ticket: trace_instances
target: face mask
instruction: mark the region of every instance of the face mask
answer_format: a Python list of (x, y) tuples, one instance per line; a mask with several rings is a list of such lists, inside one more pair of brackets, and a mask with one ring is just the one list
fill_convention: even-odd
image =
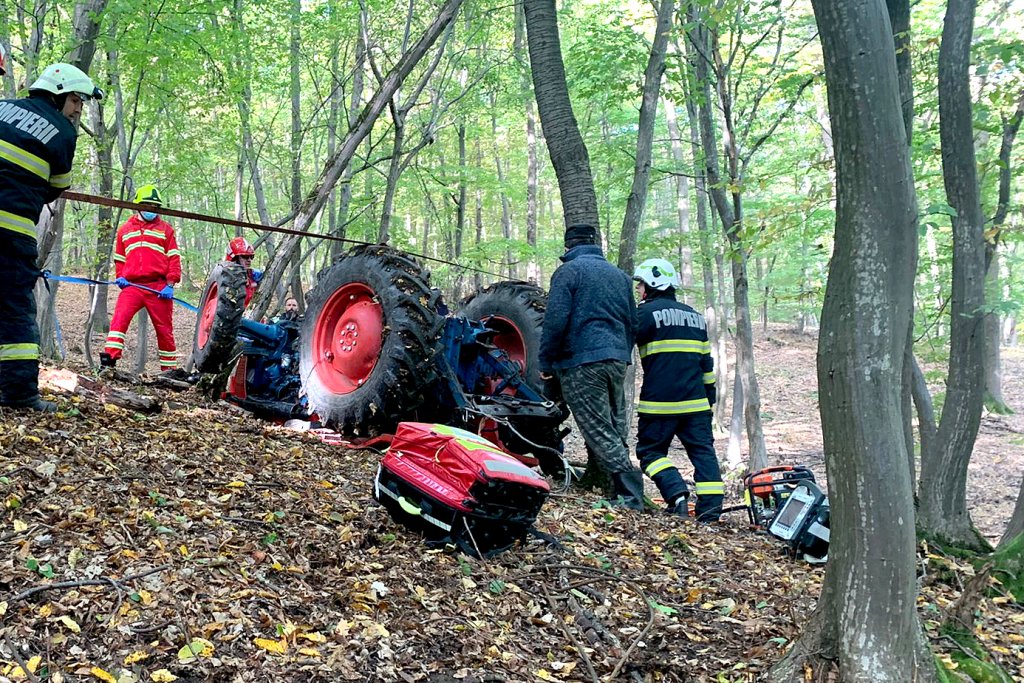
[(147, 212), (143, 211), (145, 212), (140, 212), (140, 216), (144, 221), (151, 222), (157, 218), (157, 214), (153, 212)]

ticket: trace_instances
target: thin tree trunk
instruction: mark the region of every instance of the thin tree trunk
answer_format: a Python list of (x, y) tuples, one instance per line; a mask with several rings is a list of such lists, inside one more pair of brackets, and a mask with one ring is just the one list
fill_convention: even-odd
[(523, 48), (523, 42), (525, 30), (525, 18), (523, 8), (523, 0), (518, 0), (516, 4), (516, 17), (514, 39), (514, 54), (520, 70), (520, 88), (525, 107), (527, 156), (526, 219), (526, 239), (530, 255), (527, 263), (526, 276), (528, 281), (539, 284), (541, 280), (537, 252), (538, 202), (537, 123), (530, 77), (528, 58)]
[(831, 542), (822, 593), (812, 619), (785, 659), (772, 670), (775, 681), (803, 681), (807, 677), (827, 678), (828, 661), (839, 665), (839, 680), (881, 683), (935, 682), (935, 661), (925, 642), (916, 611), (916, 578), (914, 513), (900, 407), (902, 371), (913, 303), (913, 286), (917, 252), (916, 206), (909, 154), (901, 119), (898, 78), (890, 26), (882, 0), (812, 0), (822, 43), (837, 168), (837, 209), (835, 242), (822, 314), (817, 366), (821, 414), (831, 508)]
[(951, 336), (946, 396), (933, 449), (922, 453), (919, 523), (925, 534), (955, 545), (978, 550), (988, 549), (989, 545), (973, 525), (966, 503), (967, 471), (980, 422), (984, 388), (984, 313), (985, 253), (983, 225), (974, 152), (969, 75), (969, 59), (975, 7), (974, 0), (949, 0), (939, 55), (939, 100), (944, 184), (948, 203), (957, 211), (953, 218), (953, 278), (950, 323)]
[[(377, 91), (361, 112), (357, 124), (349, 131), (334, 155), (328, 159), (318, 179), (307, 198), (303, 201), (293, 223), (293, 229), (300, 231), (307, 231), (325, 204), (330, 191), (336, 184), (361, 143), (366, 138), (380, 114), (408, 75), (452, 21), (462, 5), (463, 0), (447, 0), (431, 24), (412, 47), (403, 55), (383, 80)], [(279, 249), (264, 271), (265, 289), (258, 290), (250, 308), (252, 317), (258, 319), (266, 313), (272, 293), (299, 243), (300, 236), (290, 235), (282, 241)]]
[[(732, 192), (731, 203), (727, 197), (719, 167), (716, 135), (714, 131), (708, 61), (712, 44), (704, 27), (700, 23), (695, 9), (691, 4), (690, 11), (688, 37), (692, 49), (691, 60), (702, 95), (698, 109), (709, 191), (722, 222), (722, 226), (730, 245), (730, 257), (733, 285), (733, 302), (736, 318), (736, 362), (743, 389), (743, 410), (748, 440), (748, 467), (750, 471), (762, 470), (768, 463), (760, 413), (760, 394), (754, 366), (752, 325), (748, 298), (747, 255), (740, 233), (742, 220), (740, 195), (738, 189)], [(733, 174), (737, 173), (737, 156), (734, 143), (735, 137), (729, 129), (729, 116), (728, 99), (723, 104), (729, 140), (726, 145)]]
[(655, 36), (653, 40), (645, 73), (639, 117), (635, 160), (632, 184), (626, 205), (620, 236), (618, 255), (618, 267), (629, 274), (633, 273), (637, 237), (644, 213), (647, 197), (651, 163), (653, 136), (662, 79), (665, 69), (665, 56), (675, 10), (675, 0), (661, 0), (658, 12)]
[(1024, 479), (1022, 479), (1014, 511), (1001, 539), (999, 543), (999, 548), (1004, 548), (1024, 532)]
[[(690, 292), (693, 286), (692, 252), (688, 244), (688, 237), (690, 230), (690, 220), (689, 185), (686, 173), (678, 173), (675, 179), (675, 197), (678, 222), (679, 247), (678, 251), (679, 271), (681, 275), (682, 291), (682, 299), (685, 303), (693, 305), (693, 298)], [(670, 147), (675, 167), (681, 169), (686, 167), (683, 150), (682, 139), (674, 102), (667, 98), (663, 98), (666, 122), (670, 137)], [(710, 292), (705, 288), (705, 307), (711, 307)], [(714, 319), (708, 319), (709, 333), (713, 335)], [(711, 345), (714, 349), (714, 340)], [(705, 280), (708, 285), (706, 273)]]
[[(365, 13), (360, 12), (360, 29), (356, 45), (355, 65), (353, 71), (351, 100), (348, 108), (347, 119), (348, 130), (352, 130), (357, 125), (358, 115), (362, 101), (366, 52), (364, 35)], [(341, 187), (340, 194), (337, 236), (345, 237), (351, 207), (353, 170), (351, 164), (347, 164), (340, 180)], [(345, 248), (345, 243), (338, 241), (333, 241), (331, 247), (331, 255), (332, 261), (340, 256)]]
[(301, 0), (291, 0), (289, 17), (290, 21), (289, 49), (291, 115), (290, 149), (291, 165), (291, 186), (290, 190), (292, 211), (297, 213), (302, 202), (301, 189), (301, 161), (302, 139), (300, 62), (301, 56), (301, 21), (302, 5)]

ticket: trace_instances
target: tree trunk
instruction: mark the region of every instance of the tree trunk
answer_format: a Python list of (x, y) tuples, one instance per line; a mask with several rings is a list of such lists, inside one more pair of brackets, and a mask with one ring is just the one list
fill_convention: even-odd
[[(366, 138), (380, 114), (408, 75), (454, 18), (462, 4), (463, 0), (447, 0), (431, 24), (411, 49), (404, 53), (384, 79), (377, 91), (361, 112), (357, 123), (347, 134), (335, 154), (329, 158), (311, 192), (302, 203), (293, 223), (294, 230), (307, 231), (323, 207), (331, 190), (337, 183), (362, 141)], [(258, 319), (266, 313), (273, 291), (283, 274), (301, 238), (296, 235), (290, 235), (281, 241), (280, 247), (264, 271), (265, 289), (261, 288), (252, 301), (250, 310), (253, 318)]]
[(523, 0), (518, 0), (516, 4), (516, 17), (513, 48), (515, 57), (520, 69), (520, 90), (525, 106), (527, 157), (526, 218), (526, 241), (530, 248), (526, 271), (527, 280), (540, 285), (540, 274), (537, 251), (538, 181), (537, 143), (536, 118), (533, 95), (531, 85), (528, 58), (523, 49), (523, 42), (525, 30), (525, 18), (523, 8)]
[(637, 237), (643, 217), (647, 197), (651, 163), (653, 138), (662, 78), (665, 70), (665, 56), (675, 10), (675, 0), (661, 0), (658, 11), (656, 29), (650, 52), (645, 74), (639, 118), (634, 169), (631, 189), (628, 197), (623, 220), (618, 253), (618, 267), (629, 274), (633, 273)]
[(595, 189), (587, 150), (574, 115), (568, 91), (560, 44), (555, 0), (524, 0), (528, 45), (535, 96), (548, 150), (557, 178), (560, 191), (565, 227), (584, 223), (599, 227), (599, 219)]
[(289, 16), (290, 23), (289, 42), (290, 87), (291, 107), (290, 153), (291, 159), (291, 207), (293, 212), (298, 212), (302, 200), (301, 191), (301, 161), (302, 139), (301, 100), (300, 79), (301, 37), (300, 33), (302, 5), (301, 0), (291, 0)]
[(377, 243), (386, 244), (390, 238), (390, 226), (392, 215), (394, 198), (401, 170), (401, 163), (405, 134), (405, 118), (404, 111), (394, 99), (389, 105), (392, 115), (394, 125), (392, 147), (392, 151), (387, 178), (377, 238)]
[[(500, 202), (502, 211), (501, 215), (502, 235), (506, 245), (504, 257), (507, 276), (510, 280), (516, 279), (511, 247), (512, 233), (512, 225), (511, 208), (505, 188), (505, 173), (499, 149), (494, 145), (494, 160), (498, 182)], [(491, 98), (491, 122), (492, 138), (497, 141), (498, 135), (496, 116), (497, 102), (493, 92)]]
[[(1004, 548), (1007, 546), (1019, 536), (1024, 533), (1024, 479), (1022, 479), (1021, 484), (1013, 514), (1003, 535), (999, 544), (999, 548)], [(1018, 596), (1018, 602), (1022, 597)]]
[(939, 96), (943, 173), (948, 203), (957, 211), (953, 219), (953, 278), (951, 303), (949, 368), (946, 395), (934, 447), (922, 453), (919, 523), (923, 532), (946, 543), (978, 550), (988, 549), (988, 543), (975, 529), (966, 505), (967, 470), (978, 430), (983, 403), (985, 247), (974, 150), (969, 71), (970, 46), (973, 27), (975, 0), (949, 0), (939, 55)]
[[(357, 40), (356, 47), (355, 64), (353, 72), (351, 101), (348, 109), (347, 120), (348, 130), (352, 130), (357, 124), (359, 110), (362, 103), (363, 83), (363, 78), (366, 54), (364, 32), (361, 28)], [(353, 170), (351, 165), (347, 164), (340, 180), (341, 185), (339, 205), (337, 236), (342, 237), (346, 235), (352, 196), (352, 184)], [(331, 261), (337, 258), (344, 252), (345, 243), (333, 240), (331, 248)], [(365, 14), (361, 12), (360, 17), (361, 26), (365, 23)]]
[(900, 407), (902, 369), (913, 304), (913, 287), (917, 254), (916, 207), (911, 166), (903, 128), (892, 34), (882, 0), (812, 0), (823, 49), (837, 170), (837, 209), (835, 243), (821, 319), (817, 365), (821, 415), (832, 517), (829, 559), (819, 605), (799, 641), (771, 673), (775, 681), (801, 681), (815, 673), (804, 669), (833, 661), (839, 666), (839, 680), (901, 683), (936, 680), (935, 664), (924, 640), (915, 607), (916, 585), (914, 513)]
[[(675, 179), (675, 197), (678, 222), (678, 258), (682, 287), (682, 302), (693, 305), (693, 297), (690, 292), (693, 285), (692, 253), (687, 241), (690, 230), (690, 220), (689, 185), (686, 173), (679, 173)], [(686, 167), (684, 157), (681, 132), (679, 127), (675, 103), (667, 98), (663, 98), (666, 122), (670, 137), (670, 148), (676, 168), (681, 169)], [(711, 307), (711, 298), (707, 296), (709, 292), (705, 290), (705, 307)], [(713, 334), (713, 320), (708, 320), (709, 335)], [(715, 344), (711, 339), (713, 349)]]
[[(733, 288), (733, 303), (736, 319), (736, 363), (743, 390), (743, 409), (748, 440), (748, 469), (754, 471), (767, 467), (768, 461), (760, 414), (760, 393), (754, 365), (753, 336), (748, 294), (747, 253), (739, 233), (742, 226), (741, 199), (738, 189), (732, 192), (731, 204), (727, 196), (719, 166), (716, 135), (714, 129), (708, 63), (712, 45), (705, 27), (699, 22), (695, 8), (691, 4), (688, 35), (691, 48), (691, 61), (701, 94), (698, 110), (709, 191), (722, 222), (722, 226), (730, 245)], [(733, 136), (730, 132), (730, 167), (736, 174), (737, 160)], [(727, 130), (729, 125), (728, 99), (722, 102), (725, 111)]]

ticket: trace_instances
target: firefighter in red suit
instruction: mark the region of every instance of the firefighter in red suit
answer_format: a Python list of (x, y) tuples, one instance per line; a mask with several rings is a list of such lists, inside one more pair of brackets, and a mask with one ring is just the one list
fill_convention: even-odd
[(245, 296), (245, 306), (247, 307), (255, 293), (262, 278), (263, 273), (251, 267), (254, 256), (254, 248), (243, 237), (239, 236), (230, 241), (226, 254), (225, 260), (241, 265), (245, 269), (247, 277)]
[[(174, 229), (154, 212), (142, 210), (119, 227), (115, 240), (114, 256), (116, 275), (115, 283), (121, 288), (104, 349), (100, 356), (102, 366), (113, 367), (122, 355), (129, 325), (134, 316), (144, 307), (149, 313), (157, 338), (160, 368), (164, 371), (175, 369), (178, 363), (172, 322), (174, 287), (181, 279), (180, 255)], [(158, 189), (152, 185), (144, 185), (136, 192), (135, 203), (161, 207), (163, 203)]]

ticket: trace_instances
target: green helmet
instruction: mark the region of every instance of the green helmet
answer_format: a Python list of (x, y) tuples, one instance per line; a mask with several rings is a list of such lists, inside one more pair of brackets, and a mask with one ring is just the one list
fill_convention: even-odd
[(103, 91), (94, 85), (88, 75), (73, 65), (62, 63), (57, 63), (47, 66), (34, 83), (29, 88), (30, 92), (35, 91), (42, 91), (57, 95), (75, 92), (84, 99), (102, 99)]
[(152, 204), (159, 206), (163, 206), (162, 198), (158, 189), (152, 184), (140, 186), (136, 192), (134, 202)]
[(656, 258), (646, 260), (636, 268), (632, 279), (641, 281), (649, 288), (662, 291), (672, 288), (679, 287), (681, 283), (677, 271), (671, 263), (665, 259)]

